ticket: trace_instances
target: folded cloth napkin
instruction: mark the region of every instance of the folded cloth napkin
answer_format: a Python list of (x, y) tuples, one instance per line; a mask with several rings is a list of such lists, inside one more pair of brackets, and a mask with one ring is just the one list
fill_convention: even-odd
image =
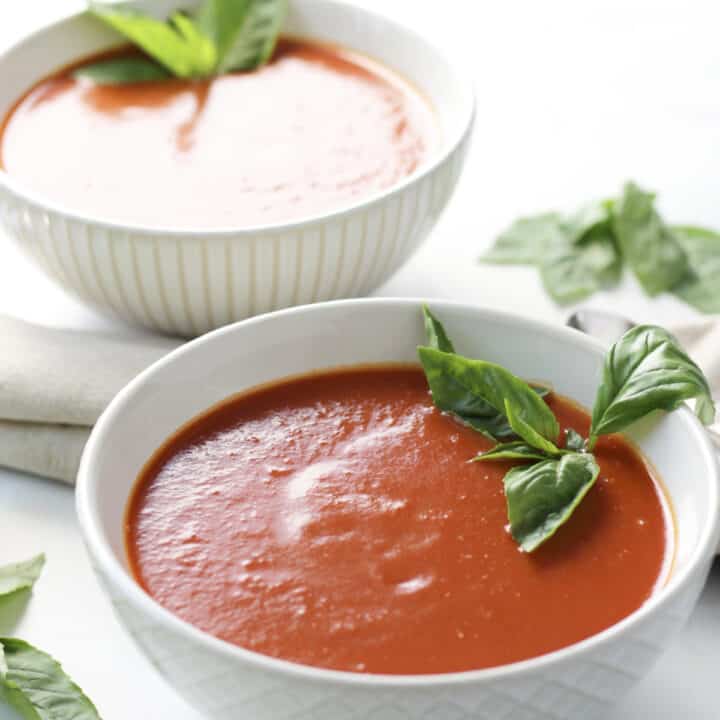
[[(117, 392), (139, 372), (177, 346), (181, 341), (146, 334), (129, 337), (43, 327), (0, 315), (0, 332), (5, 339), (3, 351), (0, 355), (0, 465), (74, 484), (81, 453), (92, 426)], [(716, 395), (720, 398), (720, 321), (711, 318), (671, 328), (704, 371)]]
[(0, 315), (0, 335), (4, 338), (3, 351), (0, 355), (0, 465), (71, 483), (75, 480), (81, 453), (92, 426), (113, 397), (135, 375), (178, 345), (181, 341), (139, 333), (130, 337), (44, 327)]

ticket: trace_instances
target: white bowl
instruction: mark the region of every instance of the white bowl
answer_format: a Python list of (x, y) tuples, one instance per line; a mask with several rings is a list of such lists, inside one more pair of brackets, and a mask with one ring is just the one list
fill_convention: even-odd
[[(372, 56), (410, 80), (427, 95), (437, 111), (442, 133), (440, 148), (409, 177), (389, 189), (340, 210), (283, 224), (249, 228), (161, 230), (111, 222), (79, 208), (63, 207), (25, 186), (0, 169), (0, 221), (29, 256), (64, 288), (101, 310), (167, 333), (193, 336), (248, 316), (298, 304), (367, 294), (391, 275), (425, 239), (452, 194), (462, 168), (472, 125), (474, 106), (472, 88), (459, 67), (412, 31), (358, 7), (328, 0), (291, 0), (286, 32), (336, 42)], [(45, 75), (86, 55), (118, 45), (119, 35), (83, 13), (37, 31), (0, 58), (0, 117), (4, 116), (21, 94)]]
[[(687, 409), (657, 415), (636, 425), (630, 435), (659, 472), (667, 488), (677, 519), (677, 556), (670, 581), (635, 613), (603, 632), (573, 646), (531, 660), (491, 669), (435, 676), (397, 676), (365, 675), (311, 668), (259, 655), (207, 635), (163, 609), (136, 584), (127, 568), (123, 538), (123, 512), (135, 478), (148, 457), (177, 427), (227, 396), (268, 381), (316, 369), (352, 364), (415, 360), (417, 345), (424, 340), (419, 300), (344, 300), (286, 310), (226, 327), (181, 347), (140, 375), (118, 395), (96, 425), (82, 459), (77, 488), (77, 505), (80, 522), (92, 562), (124, 625), (157, 668), (180, 693), (208, 717), (280, 720), (404, 720), (457, 718), (523, 720), (585, 720), (597, 717), (647, 671), (691, 612), (706, 577), (718, 537), (718, 472), (714, 452), (703, 429)], [(558, 391), (588, 406), (593, 402), (604, 351), (595, 341), (575, 331), (460, 304), (432, 302), (454, 341), (465, 353), (500, 362), (522, 376), (551, 381)]]

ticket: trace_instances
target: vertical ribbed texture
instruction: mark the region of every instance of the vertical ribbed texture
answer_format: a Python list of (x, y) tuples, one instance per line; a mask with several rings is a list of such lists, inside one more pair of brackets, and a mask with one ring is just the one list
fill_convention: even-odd
[(25, 202), (0, 186), (0, 211), (3, 223), (25, 252), (62, 286), (99, 309), (112, 312), (130, 321), (172, 334), (193, 336), (251, 315), (293, 305), (367, 294), (387, 279), (423, 241), (450, 197), (461, 171), (467, 145), (465, 141), (436, 169), (379, 201), (321, 222), (312, 222), (284, 231), (219, 237), (142, 235), (68, 219)]

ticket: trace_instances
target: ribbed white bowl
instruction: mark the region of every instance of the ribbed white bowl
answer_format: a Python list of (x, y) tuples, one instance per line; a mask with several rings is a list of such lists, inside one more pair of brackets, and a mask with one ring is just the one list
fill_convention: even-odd
[[(605, 631), (582, 642), (538, 658), (493, 669), (443, 675), (415, 676), (363, 675), (317, 669), (272, 659), (223, 642), (194, 628), (159, 606), (134, 582), (127, 568), (123, 538), (124, 508), (138, 472), (156, 448), (182, 424), (227, 396), (275, 379), (320, 368), (377, 362), (412, 361), (424, 337), (419, 300), (348, 300), (286, 310), (233, 325), (190, 342), (144, 372), (117, 396), (95, 427), (84, 454), (78, 478), (77, 505), (81, 527), (94, 566), (125, 627), (164, 677), (210, 720), (590, 720), (598, 717), (648, 670), (690, 614), (708, 572), (718, 538), (718, 472), (714, 452), (703, 429), (687, 408), (637, 423), (630, 434), (665, 482), (677, 520), (677, 551), (670, 581), (636, 612)], [(432, 303), (461, 351), (502, 363), (520, 375), (549, 381), (560, 391), (589, 407), (593, 400), (602, 364), (603, 348), (579, 332), (453, 303)]]
[[(273, 227), (213, 230), (159, 230), (120, 224), (94, 217), (82, 208), (64, 208), (26, 188), (0, 169), (0, 220), (22, 249), (51, 277), (87, 303), (131, 321), (172, 334), (193, 336), (245, 317), (293, 305), (366, 294), (390, 276), (424, 240), (450, 198), (462, 168), (473, 119), (473, 94), (461, 70), (420, 37), (396, 24), (360, 8), (328, 0), (292, 0), (286, 29), (289, 33), (336, 42), (373, 56), (410, 80), (427, 95), (437, 110), (442, 132), (441, 148), (418, 171), (391, 189), (339, 211)], [(78, 58), (119, 44), (119, 37), (82, 13), (50, 26), (29, 37), (0, 58), (0, 117), (38, 79)]]

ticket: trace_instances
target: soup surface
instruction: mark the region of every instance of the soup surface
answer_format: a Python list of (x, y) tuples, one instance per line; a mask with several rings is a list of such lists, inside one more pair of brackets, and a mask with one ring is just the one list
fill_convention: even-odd
[[(663, 495), (637, 451), (617, 435), (599, 440), (596, 454), (601, 470), (600, 479), (566, 525), (534, 554), (522, 553), (508, 532), (502, 477), (510, 464), (466, 462), (493, 443), (436, 410), (420, 368), (381, 366), (321, 373), (287, 381), (231, 399), (185, 427), (151, 460), (140, 477), (127, 514), (127, 544), (131, 567), (139, 583), (163, 606), (207, 632), (257, 652), (310, 665), (350, 671), (399, 674), (462, 671), (518, 661), (566, 646), (603, 630), (638, 608), (666, 578), (672, 547), (671, 523)], [(556, 394), (548, 402), (562, 425), (588, 433), (588, 414)]]
[(33, 189), (71, 209), (113, 220), (163, 227), (243, 227), (287, 221), (339, 208), (393, 185), (414, 171), (440, 140), (436, 117), (428, 102), (404, 80), (372, 60), (346, 49), (284, 38), (270, 63), (255, 72), (230, 74), (205, 81), (174, 80), (127, 85), (99, 85), (73, 76), (72, 68), (40, 82), (21, 99), (5, 121), (0, 148), (3, 169)]

